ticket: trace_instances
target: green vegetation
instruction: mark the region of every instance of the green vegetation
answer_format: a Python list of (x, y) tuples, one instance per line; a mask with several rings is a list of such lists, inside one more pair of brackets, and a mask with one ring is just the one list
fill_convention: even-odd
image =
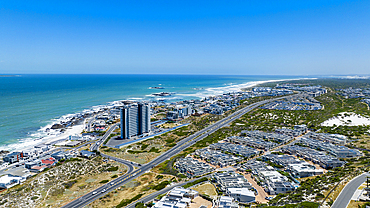
[(112, 166), (108, 168), (105, 170), (109, 172), (117, 171), (119, 168), (118, 166)]
[(164, 188), (171, 183), (168, 181), (164, 181), (162, 182), (161, 183), (157, 185), (152, 187), (152, 189), (159, 191), (160, 190)]
[(124, 207), (133, 202), (139, 199), (143, 196), (143, 194), (139, 194), (137, 195), (131, 199), (123, 199), (116, 207), (116, 208), (120, 208)]
[(183, 186), (184, 188), (188, 188), (193, 186), (199, 183), (201, 183), (209, 180), (207, 179), (209, 178), (204, 177), (204, 178), (199, 179), (190, 183), (188, 183)]
[(268, 206), (264, 204), (259, 205), (256, 207), (262, 208), (260, 207), (269, 208), (318, 208), (319, 206), (319, 204), (314, 202), (310, 202), (304, 201), (306, 202), (302, 202), (295, 204), (288, 204), (280, 206)]
[(63, 183), (64, 187), (67, 189), (71, 188), (76, 182), (77, 184), (77, 180), (72, 180), (74, 181), (70, 181)]
[(110, 181), (108, 180), (101, 180), (103, 181), (98, 182), (102, 184), (107, 183)]

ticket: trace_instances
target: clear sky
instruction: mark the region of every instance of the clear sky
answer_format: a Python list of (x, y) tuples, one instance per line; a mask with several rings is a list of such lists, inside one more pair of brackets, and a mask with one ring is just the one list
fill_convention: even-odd
[(31, 1), (1, 0), (0, 5), (0, 74), (41, 73), (65, 73), (162, 74), (244, 74), (260, 75), (264, 74), (305, 75), (349, 74), (370, 74), (370, 1), (314, 0), (303, 1), (299, 0), (280, 0), (202, 1), (153, 0), (143, 1), (99, 1), (85, 0)]

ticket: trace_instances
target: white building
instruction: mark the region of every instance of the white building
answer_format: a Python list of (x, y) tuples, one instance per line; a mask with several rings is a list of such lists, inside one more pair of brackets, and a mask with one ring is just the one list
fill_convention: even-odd
[(154, 208), (185, 208), (189, 206), (191, 204), (191, 200), (200, 195), (199, 194), (199, 193), (193, 190), (180, 187), (175, 187), (165, 196), (161, 198), (161, 200), (155, 203)]
[(237, 201), (243, 203), (248, 203), (255, 202), (255, 196), (254, 192), (246, 188), (228, 188), (227, 190), (227, 194), (233, 198)]
[(301, 178), (324, 174), (322, 169), (316, 169), (316, 167), (306, 162), (305, 163), (295, 164), (288, 164), (288, 169), (290, 170), (294, 177)]
[(238, 202), (237, 204), (232, 197), (225, 196), (221, 196), (217, 202), (217, 207), (220, 208), (239, 208)]
[(9, 175), (5, 175), (1, 177), (0, 178), (0, 188), (4, 188), (4, 189), (6, 188), (7, 189), (19, 184), (25, 181), (27, 179), (22, 177)]

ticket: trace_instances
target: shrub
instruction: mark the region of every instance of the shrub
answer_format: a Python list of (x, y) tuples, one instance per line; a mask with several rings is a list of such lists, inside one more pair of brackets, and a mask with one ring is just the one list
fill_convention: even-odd
[(103, 181), (98, 182), (102, 184), (107, 183), (110, 181), (108, 180), (101, 180)]
[(168, 181), (164, 181), (159, 184), (153, 187), (153, 189), (157, 190), (158, 191), (164, 188), (171, 183)]
[(124, 207), (133, 202), (139, 199), (140, 199), (143, 194), (139, 194), (137, 195), (131, 199), (123, 199), (116, 207), (116, 208), (120, 208)]
[(105, 170), (111, 172), (113, 171), (116, 171), (120, 168), (117, 166), (112, 166), (114, 167), (110, 167)]

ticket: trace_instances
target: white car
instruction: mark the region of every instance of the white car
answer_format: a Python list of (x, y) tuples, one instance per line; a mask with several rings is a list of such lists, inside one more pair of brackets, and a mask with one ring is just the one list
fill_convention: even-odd
[(93, 192), (92, 195), (98, 194), (97, 193), (97, 192)]
[(105, 189), (103, 189), (102, 192), (103, 193), (107, 190)]

